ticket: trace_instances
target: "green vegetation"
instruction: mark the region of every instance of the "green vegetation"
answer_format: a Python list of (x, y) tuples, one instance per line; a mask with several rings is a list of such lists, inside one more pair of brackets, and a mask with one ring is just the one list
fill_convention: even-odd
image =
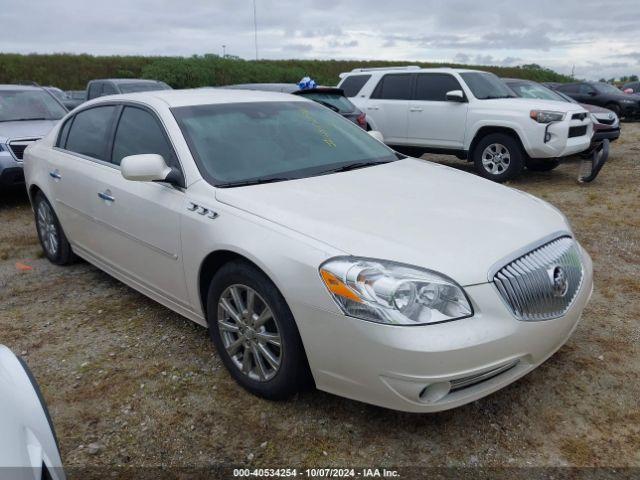
[(271, 60), (249, 61), (234, 57), (226, 58), (211, 54), (202, 56), (182, 57), (104, 56), (62, 54), (40, 55), (0, 54), (0, 83), (12, 83), (34, 81), (42, 85), (54, 85), (64, 89), (84, 89), (89, 80), (97, 78), (121, 77), (128, 78), (152, 78), (164, 81), (176, 88), (183, 88), (257, 82), (296, 82), (306, 74), (322, 84), (333, 85), (339, 81), (338, 74), (359, 67), (377, 67), (414, 64), (424, 67), (435, 67), (450, 66), (462, 68), (476, 68), (493, 72), (500, 76), (559, 82), (571, 81), (571, 78), (534, 64), (514, 67), (480, 66), (417, 62), (369, 61), (345, 60)]

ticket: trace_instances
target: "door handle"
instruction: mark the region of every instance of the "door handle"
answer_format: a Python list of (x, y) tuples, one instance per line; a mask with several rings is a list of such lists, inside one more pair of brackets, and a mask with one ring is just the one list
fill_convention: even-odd
[(412, 107), (408, 110), (410, 110), (410, 112), (422, 112), (423, 110), (422, 108), (418, 107)]
[(375, 106), (370, 106), (366, 108), (368, 109), (366, 110), (379, 110), (379, 107)]
[(60, 180), (63, 178), (57, 169), (56, 170), (49, 172), (50, 177), (54, 179), (55, 180)]
[(99, 198), (108, 202), (115, 202), (115, 197), (112, 196), (110, 190), (107, 189), (106, 191), (102, 192), (98, 192), (98, 194), (97, 194)]

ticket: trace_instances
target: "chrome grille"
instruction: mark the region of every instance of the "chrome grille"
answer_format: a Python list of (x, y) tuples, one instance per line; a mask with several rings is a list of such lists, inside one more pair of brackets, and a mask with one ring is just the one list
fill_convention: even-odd
[(580, 288), (583, 276), (583, 268), (578, 246), (571, 237), (560, 237), (512, 261), (497, 271), (493, 279), (498, 290), (517, 319), (525, 321), (541, 321), (559, 317), (566, 313)]

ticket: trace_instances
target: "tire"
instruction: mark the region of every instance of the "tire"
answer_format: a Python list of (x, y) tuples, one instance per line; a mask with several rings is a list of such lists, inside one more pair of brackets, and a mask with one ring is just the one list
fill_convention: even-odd
[(560, 163), (558, 159), (549, 159), (545, 160), (541, 159), (527, 159), (526, 166), (528, 170), (539, 172), (543, 172), (550, 171), (558, 167)]
[(57, 217), (53, 208), (42, 192), (38, 192), (34, 198), (34, 211), (36, 228), (41, 246), (46, 257), (53, 263), (57, 265), (67, 265), (75, 262), (77, 258), (73, 252), (71, 247)]
[(608, 104), (604, 107), (614, 112), (618, 118), (621, 118), (621, 108), (619, 104), (613, 103), (609, 103), (611, 104)]
[[(214, 276), (209, 287), (207, 302), (207, 318), (210, 336), (225, 366), (236, 381), (244, 388), (254, 395), (273, 400), (285, 399), (299, 391), (308, 384), (311, 377), (305, 353), (294, 318), (282, 295), (268, 277), (253, 265), (243, 261), (232, 261), (222, 266)], [(249, 291), (253, 291), (254, 300), (253, 315), (247, 313)], [(245, 312), (239, 321), (222, 306), (222, 299), (226, 302), (227, 308), (231, 308), (237, 317), (241, 310)], [(268, 307), (272, 315), (264, 324), (258, 325)], [(279, 338), (280, 348), (276, 343), (276, 334)], [(271, 362), (265, 350), (271, 355)], [(237, 301), (243, 305), (239, 309)], [(264, 368), (260, 369), (260, 361)]]
[(476, 171), (485, 178), (498, 182), (504, 182), (514, 178), (521, 174), (524, 166), (522, 150), (518, 141), (508, 134), (500, 133), (493, 133), (481, 138), (473, 150), (473, 159)]

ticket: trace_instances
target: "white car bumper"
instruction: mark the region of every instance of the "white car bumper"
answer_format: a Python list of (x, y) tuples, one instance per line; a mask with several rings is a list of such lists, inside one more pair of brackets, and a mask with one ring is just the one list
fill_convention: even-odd
[[(565, 343), (575, 328), (592, 292), (592, 266), (590, 258), (584, 252), (584, 276), (580, 291), (565, 316), (548, 321), (530, 322), (516, 320), (501, 299), (497, 290), (491, 282), (465, 288), (473, 304), (475, 315), (470, 318), (435, 325), (415, 326), (393, 326), (369, 322), (300, 305), (293, 306), (317, 388), (342, 396), (392, 409), (413, 412), (433, 412), (453, 408), (478, 399), (498, 390), (521, 377), (541, 364)], [(449, 383), (460, 387), (447, 393)], [(476, 377), (486, 373), (486, 379)], [(465, 387), (464, 381), (474, 384)]]
[[(560, 158), (576, 154), (584, 151), (589, 148), (593, 134), (593, 125), (588, 116), (585, 120), (567, 120), (560, 122), (547, 125), (545, 124), (536, 124), (528, 134), (540, 141), (532, 142), (529, 146), (525, 146), (528, 155), (532, 158)], [(573, 129), (584, 128), (584, 134), (574, 136)], [(548, 134), (548, 138), (544, 139), (546, 134)]]

